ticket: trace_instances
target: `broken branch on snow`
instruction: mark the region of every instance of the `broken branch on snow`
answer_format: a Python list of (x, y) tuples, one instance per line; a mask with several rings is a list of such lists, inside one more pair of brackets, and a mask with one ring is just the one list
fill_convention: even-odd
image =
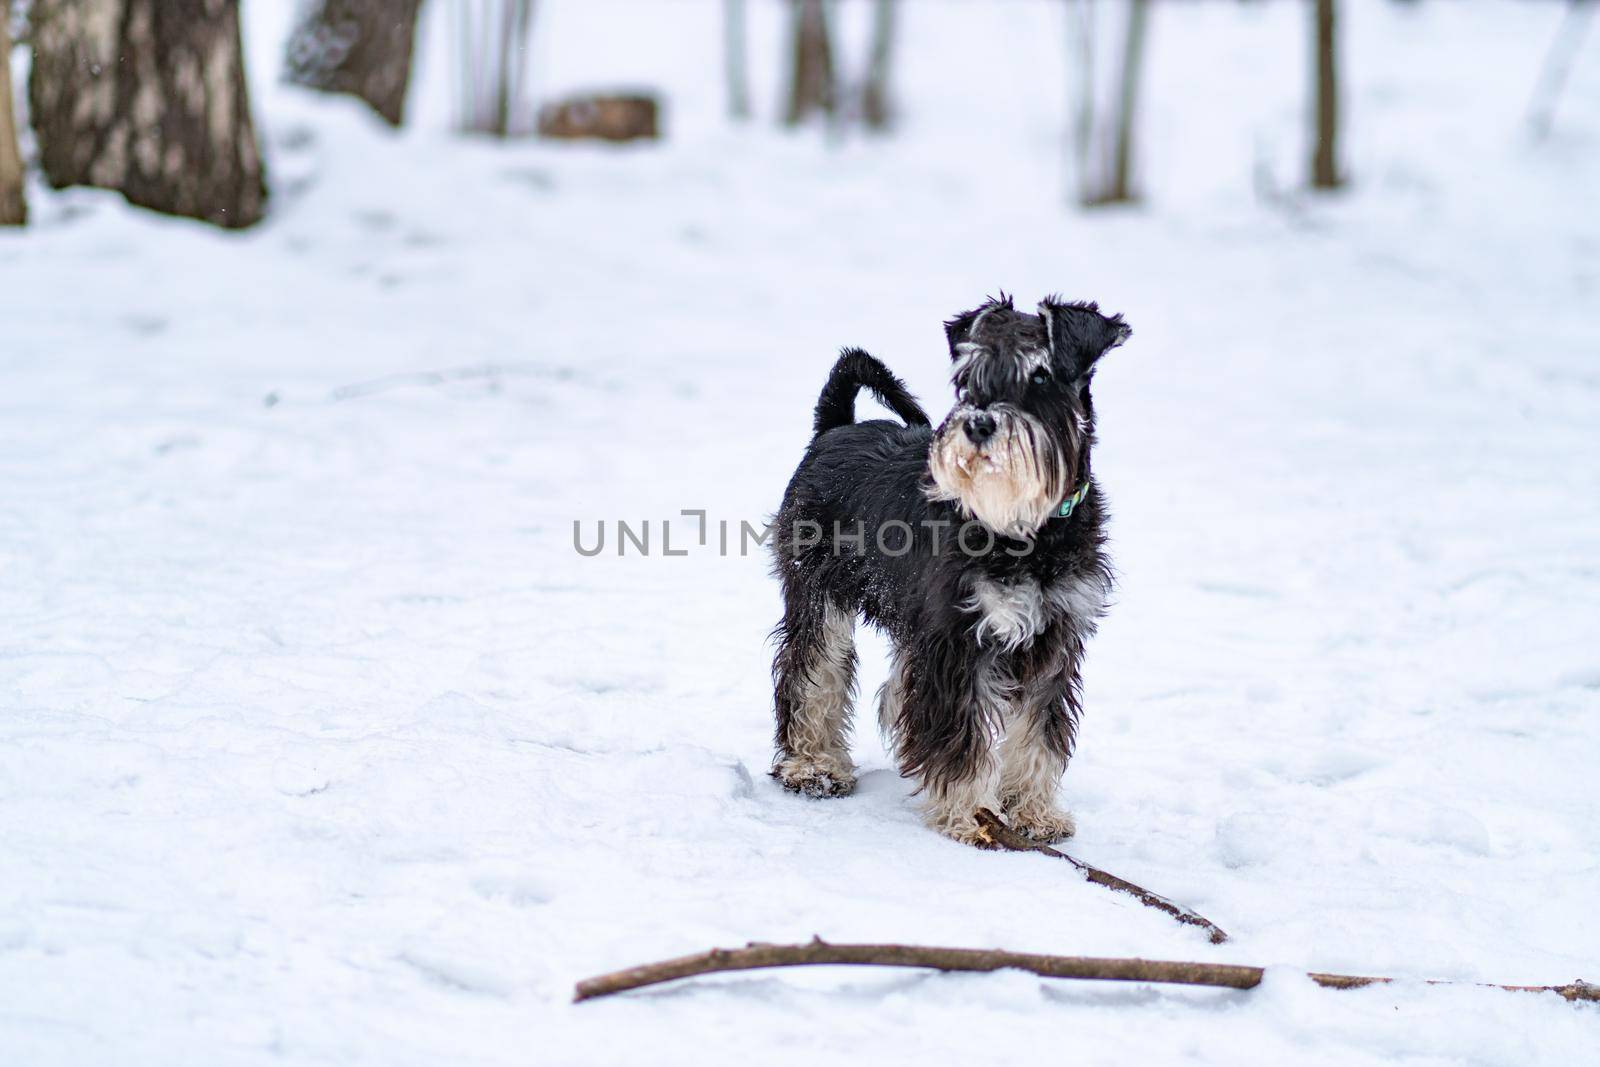
[(1035, 842), (1010, 827), (989, 809), (981, 807), (975, 814), (976, 819), (997, 846), (1012, 851), (1035, 851), (1062, 859), (1073, 865), (1092, 883), (1133, 896), (1145, 905), (1167, 913), (1181, 923), (1197, 926), (1207, 931), (1211, 943), (1220, 944), (1228, 940), (1227, 933), (1214, 923), (1193, 911), (1157, 894), (1077, 859), (1053, 847)]
[[(848, 965), (918, 967), (950, 972), (985, 972), (1017, 968), (1044, 977), (1162, 983), (1242, 989), (1254, 988), (1263, 980), (1264, 968), (1248, 965), (1117, 958), (1075, 957), (993, 950), (890, 944), (832, 944), (817, 938), (806, 944), (752, 943), (741, 949), (720, 949), (612, 972), (580, 981), (574, 989), (577, 1002), (685, 978), (714, 973), (812, 965)], [(1565, 985), (1538, 986), (1490, 984), (1486, 987), (1523, 992), (1555, 992), (1570, 1002), (1600, 1002), (1600, 986), (1578, 980)], [(1348, 989), (1393, 982), (1393, 978), (1308, 972), (1306, 976), (1323, 988)], [(1450, 985), (1463, 983), (1430, 980), (1428, 984)]]

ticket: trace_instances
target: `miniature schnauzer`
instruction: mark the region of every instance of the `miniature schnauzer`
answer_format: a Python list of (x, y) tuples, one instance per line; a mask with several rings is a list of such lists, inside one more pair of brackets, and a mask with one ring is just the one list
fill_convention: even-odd
[[(946, 323), (957, 402), (937, 431), (903, 384), (881, 362), (858, 348), (843, 351), (817, 401), (812, 442), (786, 490), (772, 540), (784, 601), (774, 668), (777, 756), (772, 774), (788, 789), (817, 797), (845, 795), (855, 785), (848, 745), (855, 685), (854, 625), (859, 616), (888, 633), (893, 649), (890, 677), (878, 693), (879, 723), (893, 744), (902, 774), (918, 780), (929, 826), (964, 843), (992, 845), (973, 815), (986, 806), (1037, 841), (1071, 836), (1074, 821), (1056, 802), (1057, 785), (1072, 752), (1080, 705), (1080, 662), (1111, 589), (1111, 569), (1103, 549), (1104, 506), (1089, 465), (1095, 425), (1089, 387), (1097, 360), (1131, 333), (1119, 316), (1105, 317), (1094, 304), (1045, 299), (1029, 314), (1003, 294)], [(854, 397), (864, 386), (903, 421), (854, 421)]]

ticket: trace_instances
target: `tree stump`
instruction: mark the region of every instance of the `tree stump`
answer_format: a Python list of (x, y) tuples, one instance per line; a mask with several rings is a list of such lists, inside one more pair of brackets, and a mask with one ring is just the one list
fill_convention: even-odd
[(540, 111), (539, 132), (544, 137), (560, 139), (598, 139), (618, 142), (659, 137), (659, 102), (653, 94), (585, 94), (568, 98), (546, 106)]

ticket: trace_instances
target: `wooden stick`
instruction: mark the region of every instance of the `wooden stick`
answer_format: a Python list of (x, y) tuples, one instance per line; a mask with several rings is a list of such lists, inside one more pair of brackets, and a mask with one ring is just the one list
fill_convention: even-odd
[[(918, 967), (950, 972), (989, 972), (1009, 968), (1027, 971), (1045, 977), (1163, 983), (1250, 990), (1261, 982), (1265, 969), (1247, 965), (1116, 958), (1074, 957), (992, 950), (889, 944), (832, 944), (817, 938), (806, 944), (752, 943), (741, 949), (714, 949), (703, 953), (634, 967), (586, 979), (576, 983), (574, 1001), (581, 1001), (698, 975), (779, 967), (834, 965)], [(1578, 980), (1563, 986), (1489, 985), (1485, 987), (1524, 992), (1555, 992), (1570, 1002), (1600, 1002), (1600, 987)], [(1309, 972), (1307, 977), (1325, 988), (1348, 989), (1394, 981), (1390, 978)], [(1460, 984), (1432, 980), (1428, 984)]]
[(1159, 895), (1077, 859), (1055, 848), (1032, 841), (1007, 825), (988, 808), (979, 808), (974, 817), (998, 847), (1013, 851), (1035, 851), (1062, 859), (1073, 865), (1092, 883), (1132, 895), (1145, 905), (1167, 913), (1181, 923), (1197, 926), (1207, 931), (1211, 944), (1221, 944), (1228, 940), (1227, 933), (1214, 923), (1195, 912)]

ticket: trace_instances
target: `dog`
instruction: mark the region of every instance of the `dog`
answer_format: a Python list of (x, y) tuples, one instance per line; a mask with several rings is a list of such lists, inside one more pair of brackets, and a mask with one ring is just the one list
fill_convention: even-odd
[[(1132, 333), (1121, 317), (1102, 314), (1096, 305), (1046, 298), (1029, 314), (1003, 293), (945, 323), (956, 403), (936, 430), (916, 400), (884, 364), (860, 349), (843, 350), (816, 402), (812, 441), (785, 491), (771, 541), (785, 609), (775, 632), (776, 757), (771, 774), (787, 789), (813, 797), (845, 796), (856, 784), (849, 743), (856, 683), (855, 625), (859, 617), (887, 633), (893, 650), (889, 677), (877, 695), (879, 721), (903, 775), (918, 782), (928, 826), (960, 842), (993, 847), (974, 812), (987, 807), (1034, 841), (1058, 840), (1074, 833), (1073, 817), (1056, 803), (1057, 787), (1073, 750), (1081, 706), (1080, 664), (1112, 590), (1112, 572), (1104, 547), (1105, 505), (1090, 466), (1095, 423), (1090, 387), (1098, 360)], [(854, 421), (854, 399), (864, 387), (901, 420)]]

